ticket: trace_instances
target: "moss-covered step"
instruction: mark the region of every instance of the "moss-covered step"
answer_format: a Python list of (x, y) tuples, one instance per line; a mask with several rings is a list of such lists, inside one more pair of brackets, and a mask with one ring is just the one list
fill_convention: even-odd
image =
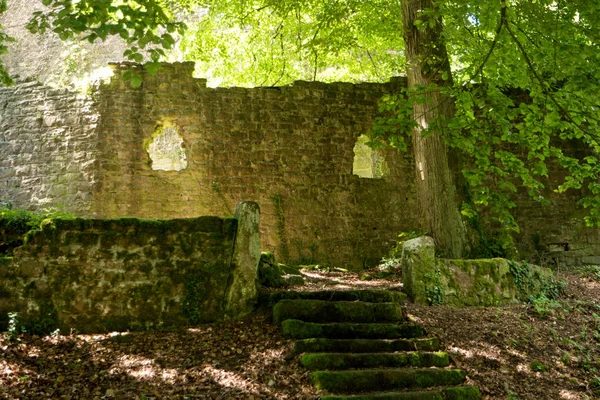
[(449, 358), (447, 353), (443, 352), (403, 352), (400, 353), (306, 353), (300, 357), (299, 362), (306, 368), (310, 370), (329, 370), (381, 368), (390, 367), (394, 368), (409, 367), (438, 367), (442, 368), (449, 365)]
[(335, 339), (316, 338), (312, 339), (297, 340), (294, 344), (294, 354), (309, 353), (372, 353), (385, 352), (389, 353), (399, 351), (438, 351), (440, 347), (438, 338), (432, 338), (398, 339), (393, 340), (381, 339)]
[(408, 323), (402, 324), (378, 323), (367, 324), (363, 323), (337, 323), (323, 324), (307, 322), (294, 319), (289, 319), (282, 322), (282, 329), (285, 337), (295, 339), (318, 338), (329, 338), (352, 339), (356, 338), (375, 339), (388, 339), (421, 337), (425, 335), (424, 329), (421, 325)]
[(333, 371), (314, 371), (310, 376), (311, 383), (318, 389), (327, 391), (331, 393), (355, 393), (401, 389), (422, 388), (437, 386), (452, 386), (462, 384), (466, 377), (466, 372), (460, 369), (414, 368), (404, 368), (400, 369), (376, 369)]
[(282, 300), (276, 304), (273, 310), (274, 322), (279, 323), (288, 319), (296, 319), (311, 322), (343, 322), (366, 323), (389, 322), (399, 322), (404, 320), (402, 309), (400, 305), (396, 303), (376, 303), (344, 301), (304, 300)]
[(459, 386), (441, 390), (431, 391), (405, 392), (392, 392), (368, 394), (356, 395), (324, 395), (320, 400), (480, 400), (482, 397), (478, 388), (473, 386)]
[(282, 300), (313, 300), (336, 301), (361, 301), (373, 303), (407, 303), (407, 295), (403, 292), (384, 290), (352, 290), (348, 291), (328, 290), (315, 292), (301, 291), (291, 291), (263, 292), (261, 295), (261, 303), (269, 305), (273, 305)]

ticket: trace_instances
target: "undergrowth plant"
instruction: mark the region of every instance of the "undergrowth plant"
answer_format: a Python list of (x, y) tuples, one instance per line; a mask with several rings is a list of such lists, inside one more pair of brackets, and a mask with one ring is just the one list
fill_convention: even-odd
[(76, 217), (72, 214), (55, 208), (46, 208), (40, 211), (35, 212), (17, 208), (13, 208), (9, 202), (0, 202), (0, 254), (10, 254), (14, 248), (20, 246), (23, 242), (23, 238), (28, 232), (39, 230), (44, 221), (50, 219), (72, 219)]

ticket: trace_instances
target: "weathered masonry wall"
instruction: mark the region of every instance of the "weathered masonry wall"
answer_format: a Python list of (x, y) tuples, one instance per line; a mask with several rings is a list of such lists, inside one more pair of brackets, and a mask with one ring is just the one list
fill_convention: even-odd
[(99, 117), (90, 98), (59, 89), (51, 89), (34, 82), (20, 82), (13, 88), (0, 87), (0, 199), (9, 199), (18, 207), (39, 209), (48, 206), (63, 206), (80, 215), (90, 215), (93, 202), (92, 193), (97, 180), (98, 164), (102, 152), (98, 138), (97, 123)]
[[(386, 153), (390, 170), (389, 176), (383, 179), (365, 179), (352, 174), (354, 147), (358, 137), (369, 129), (377, 110), (377, 100), (391, 89), (391, 85), (364, 84), (360, 85), (296, 82), (292, 87), (207, 89), (204, 80), (191, 78), (192, 64), (168, 65), (154, 77), (146, 76), (141, 89), (131, 89), (118, 76), (124, 71), (118, 66), (111, 83), (100, 88), (97, 97), (101, 115), (100, 138), (104, 152), (100, 161), (101, 183), (93, 203), (93, 215), (105, 217), (126, 216), (168, 218), (207, 214), (230, 215), (234, 204), (245, 198), (261, 204), (263, 249), (275, 251), (279, 260), (311, 262), (318, 261), (359, 267), (366, 263), (373, 263), (386, 253), (392, 241), (401, 230), (414, 229), (414, 200), (412, 184), (412, 165), (402, 155), (390, 150)], [(154, 171), (145, 147), (156, 133), (166, 127), (177, 132), (183, 139), (187, 168), (177, 171)]]
[[(279, 261), (328, 263), (355, 268), (372, 264), (387, 253), (399, 232), (417, 230), (413, 164), (410, 156), (389, 149), (382, 153), (386, 172), (382, 178), (363, 178), (353, 173), (354, 150), (360, 135), (368, 130), (376, 116), (378, 98), (404, 84), (401, 79), (385, 84), (366, 84), (298, 82), (286, 87), (207, 89), (204, 80), (192, 78), (192, 63), (166, 64), (156, 76), (145, 75), (141, 88), (133, 89), (119, 78), (129, 68), (145, 74), (138, 66), (114, 64), (115, 78), (93, 90), (89, 98), (28, 83), (0, 90), (0, 200), (6, 199), (21, 207), (36, 208), (58, 204), (80, 216), (98, 218), (136, 217), (147, 218), (188, 218), (203, 215), (232, 216), (234, 205), (243, 200), (257, 201), (262, 209), (261, 233), (263, 250), (274, 251)], [(600, 231), (585, 228), (575, 197), (552, 197), (553, 207), (542, 207), (528, 200), (519, 201), (517, 215), (522, 231), (518, 239), (522, 256), (542, 259), (548, 263), (600, 263)]]
[(202, 217), (190, 219), (156, 220), (124, 219), (102, 220), (79, 219), (71, 220), (55, 220), (28, 236), (25, 245), (17, 249), (13, 257), (0, 258), (0, 328), (6, 328), (8, 312), (18, 312), (23, 322), (50, 320), (67, 333), (72, 328), (82, 332), (95, 332), (175, 326), (219, 320), (226, 316), (235, 317), (250, 311), (256, 298), (256, 272), (260, 255), (260, 248), (249, 244), (258, 241), (258, 206), (254, 203), (241, 203), (235, 218)]

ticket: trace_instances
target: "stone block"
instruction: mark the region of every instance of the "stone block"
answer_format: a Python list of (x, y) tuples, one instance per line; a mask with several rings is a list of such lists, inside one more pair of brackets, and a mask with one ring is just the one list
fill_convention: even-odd
[(435, 274), (436, 265), (435, 258), (435, 244), (433, 238), (425, 236), (405, 241), (403, 248), (401, 259), (403, 283), (404, 283), (404, 290), (412, 301), (419, 303), (428, 303), (424, 282), (427, 275)]
[(230, 317), (235, 317), (243, 315), (250, 312), (258, 297), (257, 286), (257, 271), (261, 255), (261, 246), (259, 233), (260, 219), (260, 206), (255, 202), (249, 201), (245, 201), (238, 204), (234, 216), (238, 221), (238, 227), (235, 240), (230, 279), (231, 283), (226, 292), (226, 300), (225, 313)]

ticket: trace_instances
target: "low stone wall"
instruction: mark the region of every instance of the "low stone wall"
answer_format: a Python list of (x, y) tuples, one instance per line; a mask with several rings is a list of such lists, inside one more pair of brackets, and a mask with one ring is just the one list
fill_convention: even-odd
[(57, 327), (66, 332), (73, 328), (81, 332), (98, 332), (118, 330), (155, 328), (192, 324), (239, 316), (251, 310), (257, 295), (255, 281), (260, 252), (260, 240), (258, 235), (259, 211), (257, 203), (245, 202), (239, 205), (234, 218), (203, 217), (191, 219), (157, 220), (124, 219), (104, 220), (79, 219), (67, 220), (49, 220), (39, 231), (28, 234), (25, 245), (16, 249), (14, 257), (0, 259), (0, 327), (8, 325), (8, 312), (18, 312), (21, 320), (31, 325), (40, 320), (54, 320)]
[(553, 282), (552, 273), (550, 269), (523, 263), (518, 263), (501, 258), (468, 260), (439, 259), (435, 257), (435, 247), (433, 239), (429, 237), (421, 237), (405, 242), (402, 254), (402, 269), (404, 290), (412, 301), (423, 304), (446, 304), (458, 306), (491, 306), (512, 304), (528, 300), (529, 296), (534, 296), (543, 292), (547, 284)]

